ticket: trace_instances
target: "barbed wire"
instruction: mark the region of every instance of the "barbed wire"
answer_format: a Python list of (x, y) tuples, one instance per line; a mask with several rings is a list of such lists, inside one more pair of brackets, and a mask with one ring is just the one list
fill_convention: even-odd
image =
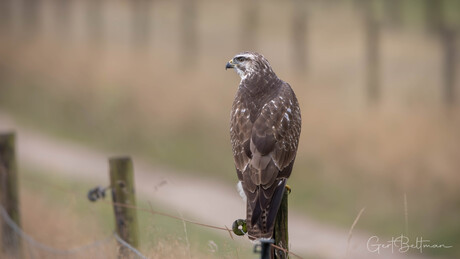
[[(158, 211), (156, 211), (152, 209), (141, 208), (133, 205), (121, 203), (106, 201), (102, 201), (109, 204), (113, 206), (117, 206), (134, 209), (141, 211), (147, 212), (153, 215), (159, 215), (171, 218), (193, 224), (201, 226), (220, 230), (231, 231), (231, 230), (226, 227), (220, 227), (207, 224), (194, 221), (183, 218), (166, 213)], [(232, 238), (233, 239), (232, 235), (230, 234)]]
[(37, 241), (32, 237), (23, 231), (11, 218), (6, 211), (4, 207), (0, 204), (0, 214), (6, 224), (16, 233), (22, 238), (27, 241), (28, 244), (55, 255), (69, 255), (79, 253), (88, 250), (96, 248), (108, 243), (114, 239), (120, 244), (127, 248), (137, 255), (138, 257), (143, 259), (147, 259), (147, 257), (141, 254), (138, 250), (134, 248), (119, 237), (115, 232), (107, 236), (107, 237), (79, 247), (68, 249), (60, 249), (41, 243)]
[[(105, 195), (101, 193), (111, 188), (111, 185), (104, 188), (98, 186), (92, 189), (91, 189), (86, 198), (92, 201), (89, 196), (91, 196), (90, 191), (98, 192), (96, 200), (99, 200), (104, 203), (109, 204), (113, 206), (117, 206), (134, 209), (155, 215), (159, 215), (188, 223), (199, 226), (222, 231), (226, 231), (229, 235), (232, 240), (235, 240), (233, 236), (233, 231), (225, 225), (222, 227), (199, 222), (187, 219), (167, 213), (154, 210), (150, 202), (149, 201), (150, 208), (143, 208), (136, 206), (127, 204), (108, 201), (104, 199)], [(143, 255), (137, 250), (122, 239), (114, 231), (114, 234), (110, 236), (115, 236), (116, 240), (122, 245), (128, 248), (140, 258), (148, 258)], [(293, 256), (300, 259), (304, 259), (299, 255), (282, 247), (272, 244), (271, 243), (271, 247), (282, 251), (285, 253)], [(74, 192), (67, 190), (67, 188), (59, 188), (67, 191), (74, 197), (82, 197)], [(123, 242), (118, 241), (122, 240)]]
[[(221, 227), (202, 223), (186, 219), (176, 216), (162, 212), (156, 211), (151, 208), (150, 209), (137, 207), (137, 206), (126, 204), (114, 202), (106, 201), (102, 201), (104, 202), (112, 205), (113, 206), (117, 206), (134, 209), (152, 214), (153, 215), (159, 215), (167, 217), (178, 220), (184, 221), (188, 223), (196, 225), (213, 229), (222, 230), (228, 232), (232, 240), (234, 240), (232, 232), (227, 226)], [(274, 248), (282, 251), (286, 254), (289, 254), (294, 256), (300, 259), (304, 259), (301, 256), (289, 250), (271, 243), (270, 246)], [(252, 238), (256, 239), (258, 238), (254, 237)], [(249, 234), (247, 234), (248, 236), (249, 238)]]

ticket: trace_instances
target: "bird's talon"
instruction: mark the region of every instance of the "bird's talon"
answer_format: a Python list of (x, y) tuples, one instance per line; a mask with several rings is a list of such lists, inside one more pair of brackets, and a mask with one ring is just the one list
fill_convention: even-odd
[(288, 194), (290, 194), (292, 190), (290, 186), (288, 185), (285, 186), (285, 187), (288, 192)]

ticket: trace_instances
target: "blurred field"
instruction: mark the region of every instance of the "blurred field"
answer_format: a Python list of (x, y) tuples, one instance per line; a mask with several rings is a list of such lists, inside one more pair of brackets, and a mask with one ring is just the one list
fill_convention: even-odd
[[(408, 199), (409, 235), (426, 237), (435, 242), (455, 245), (453, 249), (431, 250), (426, 252), (459, 257), (460, 225), (458, 218), (460, 211), (460, 159), (460, 120), (458, 103), (448, 109), (443, 102), (443, 49), (438, 34), (425, 31), (424, 7), (414, 1), (403, 1), (401, 25), (395, 26), (383, 25), (381, 29), (381, 101), (377, 104), (369, 104), (366, 98), (364, 28), (362, 15), (351, 1), (312, 1), (308, 6), (307, 66), (300, 69), (292, 62), (290, 18), (295, 6), (291, 3), (268, 1), (261, 6), (255, 49), (267, 57), (280, 78), (289, 82), (296, 92), (301, 105), (303, 120), (301, 142), (296, 164), (290, 183), (293, 188), (292, 205), (324, 222), (349, 227), (360, 208), (367, 208), (358, 226), (374, 234), (393, 236), (404, 232), (404, 193)], [(0, 108), (14, 114), (25, 124), (51, 134), (111, 150), (141, 154), (152, 162), (210, 177), (236, 181), (230, 147), (228, 128), (229, 112), (239, 79), (233, 72), (223, 70), (227, 60), (242, 49), (240, 29), (243, 21), (240, 2), (197, 1), (196, 37), (198, 46), (185, 56), (181, 31), (181, 4), (175, 1), (155, 1), (151, 10), (150, 32), (148, 44), (138, 46), (130, 41), (128, 5), (121, 1), (106, 6), (103, 40), (95, 42), (85, 36), (84, 1), (74, 1), (73, 28), (65, 37), (55, 33), (56, 25), (49, 16), (40, 23), (39, 32), (33, 35), (20, 33), (21, 23), (16, 20), (10, 29), (2, 33), (0, 44)], [(459, 3), (448, 0), (447, 18), (454, 25), (460, 16)], [(53, 1), (45, 1), (41, 13), (53, 13)], [(458, 64), (460, 55), (454, 58)], [(455, 75), (460, 74), (458, 65)]]
[[(22, 228), (37, 241), (57, 249), (69, 249), (92, 243), (97, 240), (103, 240), (113, 232), (114, 226), (113, 209), (111, 205), (102, 201), (92, 203), (86, 199), (86, 192), (91, 186), (86, 183), (73, 181), (60, 177), (56, 174), (47, 174), (27, 169), (22, 175), (21, 194)], [(236, 258), (240, 256), (247, 258), (251, 253), (251, 248), (243, 242), (236, 242), (211, 230), (187, 224), (185, 234), (183, 222), (139, 211), (138, 214), (141, 232), (141, 242), (140, 251), (150, 258)], [(65, 256), (65, 258), (116, 258), (117, 244), (113, 241), (96, 247)], [(30, 246), (23, 240), (26, 258), (63, 258), (62, 255), (43, 250), (35, 246)], [(139, 207), (149, 208), (148, 202), (140, 198)], [(175, 210), (172, 214), (178, 214)]]

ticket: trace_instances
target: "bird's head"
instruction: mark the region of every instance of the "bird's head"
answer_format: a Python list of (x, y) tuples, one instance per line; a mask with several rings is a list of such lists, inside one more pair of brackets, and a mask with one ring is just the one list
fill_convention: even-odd
[(254, 52), (243, 52), (234, 56), (226, 65), (226, 69), (230, 68), (234, 68), (238, 74), (241, 78), (243, 80), (249, 77), (255, 73), (273, 73), (270, 66), (269, 62), (266, 60), (264, 56), (258, 53)]

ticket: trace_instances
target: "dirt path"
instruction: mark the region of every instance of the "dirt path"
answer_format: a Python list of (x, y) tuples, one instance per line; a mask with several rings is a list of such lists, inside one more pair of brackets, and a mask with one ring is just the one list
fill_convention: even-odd
[[(152, 166), (144, 162), (140, 158), (133, 156), (136, 174), (136, 186), (138, 194), (156, 203), (181, 211), (190, 218), (198, 221), (220, 226), (230, 226), (235, 219), (243, 217), (245, 210), (244, 204), (237, 192), (235, 187), (218, 181), (186, 176), (188, 174)], [(102, 185), (108, 182), (108, 171), (107, 158), (114, 155), (82, 146), (71, 142), (56, 139), (30, 130), (17, 125), (13, 119), (0, 111), (0, 132), (14, 129), (17, 133), (17, 143), (19, 164), (25, 166), (47, 171), (58, 172), (72, 179), (90, 181)], [(335, 228), (315, 222), (306, 216), (291, 210), (289, 214), (289, 232), (292, 252), (324, 258), (420, 258), (396, 252), (392, 254), (391, 250), (387, 249), (379, 255), (367, 251), (367, 242), (371, 234), (353, 233), (347, 257), (348, 230)]]

